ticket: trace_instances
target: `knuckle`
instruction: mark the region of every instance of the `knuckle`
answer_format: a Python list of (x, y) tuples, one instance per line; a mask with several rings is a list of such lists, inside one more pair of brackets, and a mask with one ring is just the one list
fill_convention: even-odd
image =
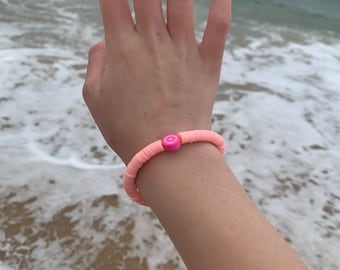
[(89, 93), (89, 89), (87, 84), (86, 81), (83, 87), (82, 92), (83, 98), (86, 103), (88, 103), (90, 98)]
[(231, 21), (229, 16), (224, 15), (226, 14), (216, 15), (214, 22), (215, 30), (219, 32), (223, 32), (223, 33), (228, 31), (230, 24)]
[(85, 81), (82, 91), (83, 98), (87, 104), (92, 101), (95, 97), (95, 88), (91, 82), (87, 81)]
[(88, 54), (90, 58), (93, 54), (94, 54), (100, 51), (105, 50), (105, 42), (103, 41), (100, 42), (94, 45), (90, 48)]
[(183, 7), (190, 7), (190, 6), (192, 2), (192, 0), (182, 0), (182, 2), (181, 0), (179, 4)]

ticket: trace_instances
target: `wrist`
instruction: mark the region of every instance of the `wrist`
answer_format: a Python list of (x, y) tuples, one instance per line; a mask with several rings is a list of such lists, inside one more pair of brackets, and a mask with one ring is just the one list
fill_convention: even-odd
[(173, 192), (178, 194), (176, 196), (185, 196), (190, 190), (194, 190), (194, 187), (200, 179), (201, 172), (205, 174), (211, 174), (215, 164), (220, 163), (225, 163), (224, 158), (215, 146), (207, 142), (201, 142), (188, 145), (183, 145), (179, 152), (172, 153), (164, 152), (156, 156), (146, 163), (139, 172), (136, 182), (139, 191), (151, 207), (158, 203), (168, 196), (173, 197), (171, 193)]
[(181, 150), (182, 146), (187, 144), (191, 145), (201, 142), (212, 144), (221, 154), (225, 154), (225, 145), (223, 137), (210, 130), (192, 130), (190, 131), (180, 132), (176, 134), (170, 134), (164, 137), (160, 140), (155, 141), (148, 145), (137, 153), (129, 163), (126, 170), (124, 174), (124, 186), (127, 193), (132, 200), (142, 205), (148, 206), (147, 203), (138, 189), (136, 182), (139, 172), (145, 164), (156, 156), (164, 152), (169, 152), (174, 153)]
[(160, 123), (157, 124), (155, 123), (151, 125), (145, 124), (144, 132), (140, 132), (136, 133), (134, 132), (130, 132), (124, 135), (119, 139), (120, 143), (115, 144), (117, 147), (112, 146), (112, 148), (119, 155), (126, 165), (131, 161), (135, 154), (151, 143), (161, 139), (165, 136), (169, 134), (173, 134), (178, 133), (182, 131), (193, 130), (211, 130), (211, 121), (202, 121), (202, 123), (186, 123), (186, 120), (185, 123), (169, 124), (165, 125)]

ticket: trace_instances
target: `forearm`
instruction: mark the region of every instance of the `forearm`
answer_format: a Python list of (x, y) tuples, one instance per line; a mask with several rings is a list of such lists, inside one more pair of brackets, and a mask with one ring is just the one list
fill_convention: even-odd
[(164, 153), (154, 158), (143, 167), (138, 178), (138, 187), (147, 201), (162, 223), (178, 250), (189, 269), (253, 269), (269, 270), (292, 269), (306, 269), (300, 260), (250, 200), (245, 192), (235, 178), (220, 154), (212, 145), (205, 143), (198, 143), (185, 146), (177, 153)]

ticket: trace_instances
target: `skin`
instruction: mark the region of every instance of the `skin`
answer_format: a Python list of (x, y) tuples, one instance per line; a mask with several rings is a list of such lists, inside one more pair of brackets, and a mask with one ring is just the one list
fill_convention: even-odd
[[(219, 78), (223, 53), (231, 15), (231, 4), (229, 0), (211, 0), (210, 10), (207, 27), (202, 42), (198, 43), (195, 38), (193, 19), (193, 0), (169, 0), (167, 4), (167, 25), (164, 19), (160, 0), (134, 0), (136, 19), (136, 25), (132, 19), (128, 0), (100, 0), (105, 34), (105, 40), (92, 47), (89, 53), (88, 70), (83, 91), (84, 98), (98, 126), (107, 142), (125, 163), (129, 163), (134, 154), (150, 143), (161, 138), (165, 135), (182, 131), (198, 129), (211, 129), (211, 114)], [(308, 269), (251, 201), (234, 176), (220, 153), (209, 142), (183, 146), (177, 153), (163, 153), (155, 157), (140, 170), (137, 181), (138, 188), (163, 225), (184, 261), (188, 269), (259, 269), (263, 270), (300, 269)]]

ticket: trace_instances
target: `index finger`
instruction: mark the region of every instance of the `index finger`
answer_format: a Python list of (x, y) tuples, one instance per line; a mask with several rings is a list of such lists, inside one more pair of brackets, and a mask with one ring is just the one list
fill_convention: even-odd
[(131, 13), (131, 12), (128, 0), (100, 0), (101, 13), (102, 15), (104, 28), (105, 32), (105, 36), (108, 37), (112, 36), (118, 33), (123, 33), (126, 31), (133, 31), (135, 28)]

